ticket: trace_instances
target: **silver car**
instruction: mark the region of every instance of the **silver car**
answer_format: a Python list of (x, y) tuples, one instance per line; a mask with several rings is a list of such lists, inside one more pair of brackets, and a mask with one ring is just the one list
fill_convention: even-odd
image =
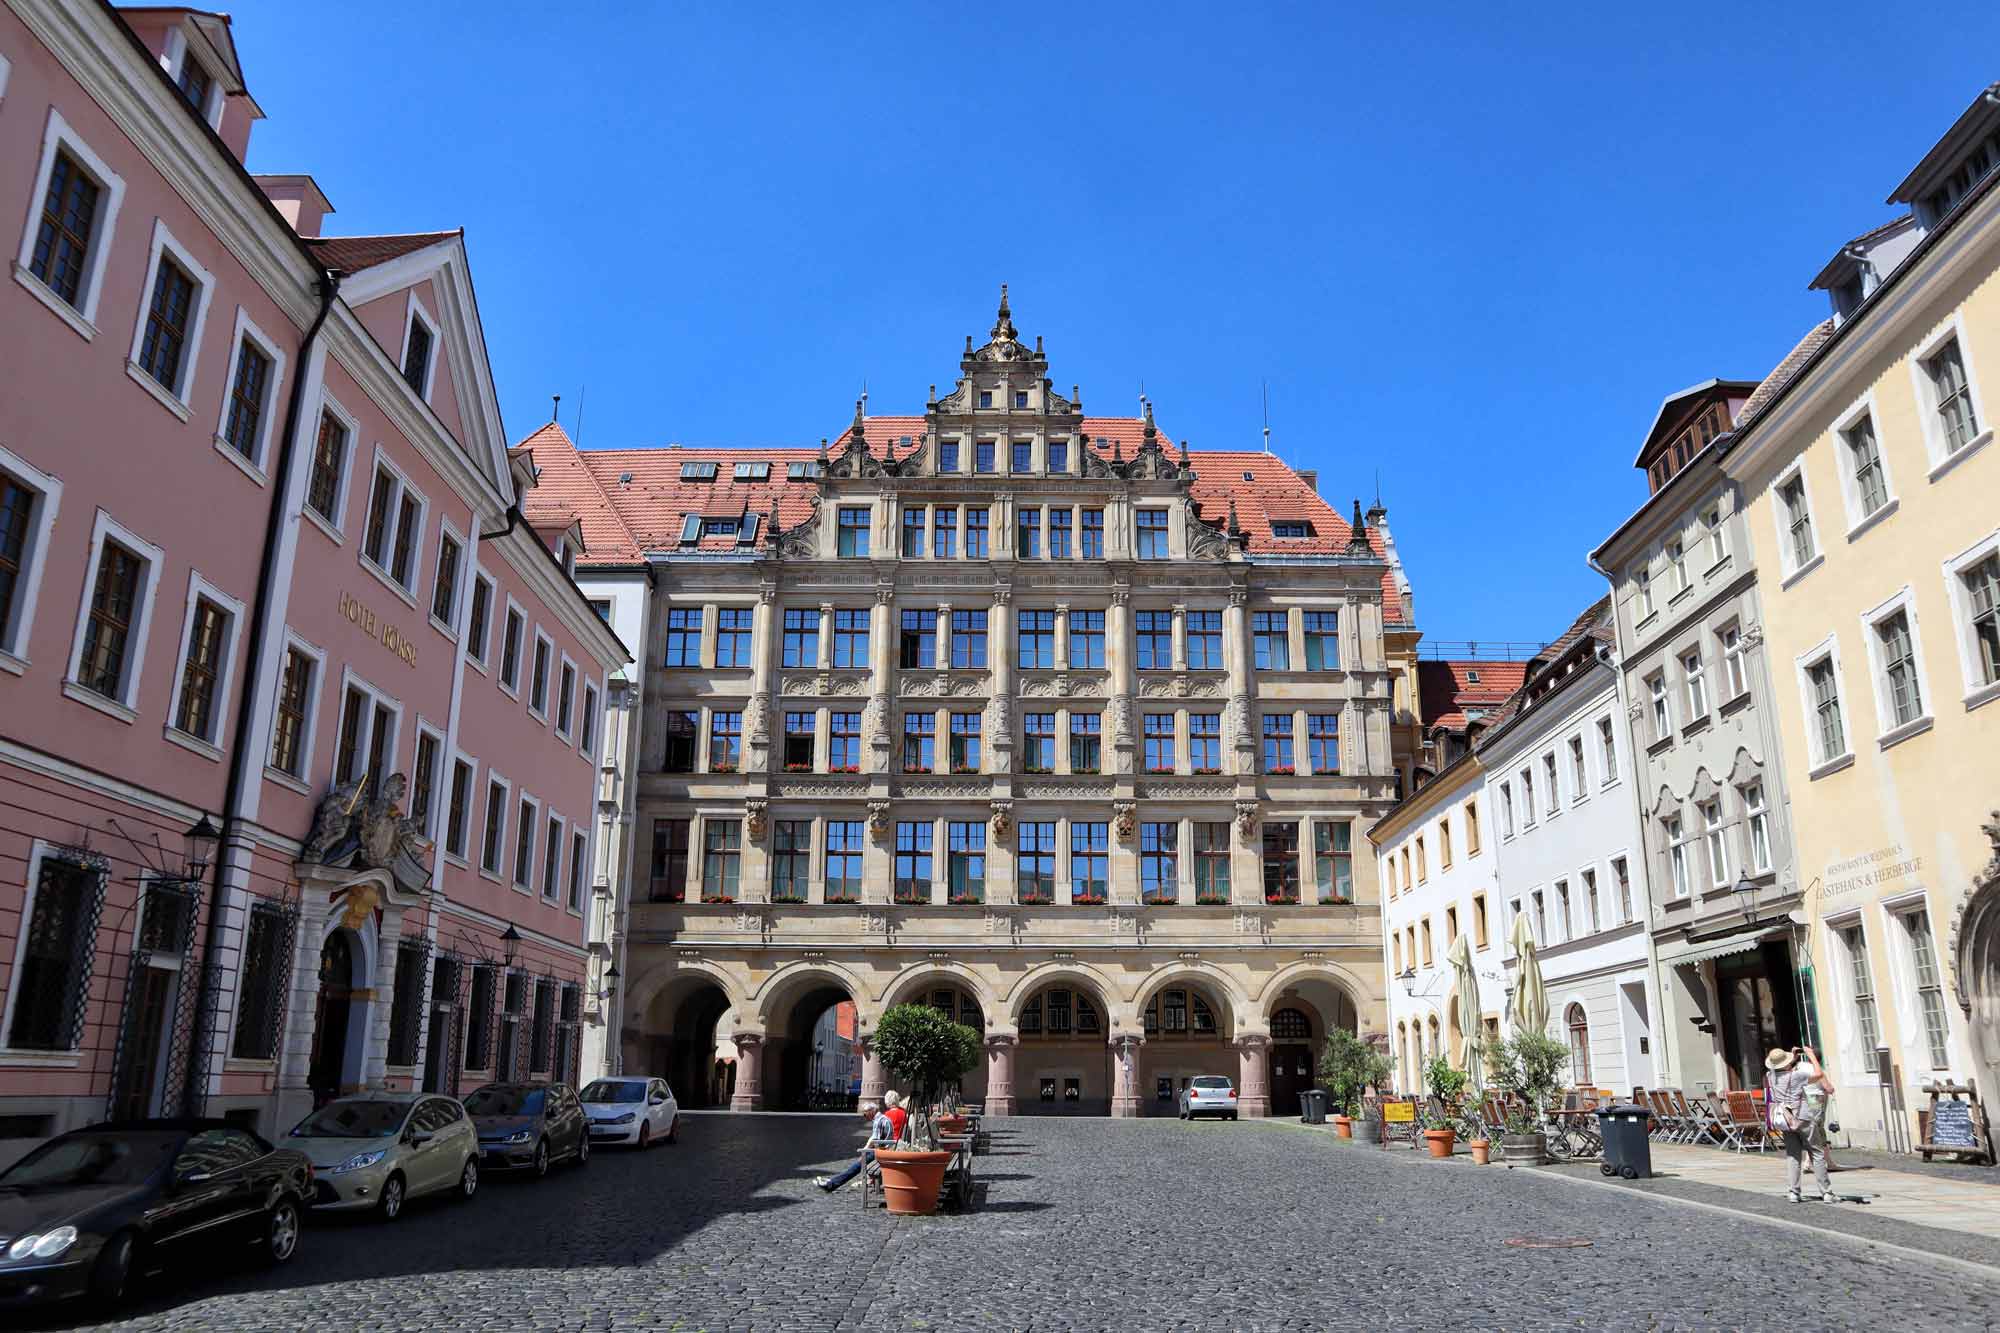
[(1224, 1117), (1233, 1121), (1238, 1119), (1238, 1099), (1232, 1082), (1227, 1076), (1213, 1075), (1195, 1076), (1179, 1096), (1179, 1118), (1190, 1120), (1204, 1116)]
[(377, 1092), (336, 1099), (304, 1119), (291, 1131), (286, 1144), (305, 1153), (314, 1166), (314, 1207), (328, 1211), (376, 1209), (386, 1221), (398, 1218), (407, 1199), (447, 1190), (469, 1199), (478, 1188), (479, 1146), (472, 1122), (459, 1102), (444, 1096), (416, 1093)]

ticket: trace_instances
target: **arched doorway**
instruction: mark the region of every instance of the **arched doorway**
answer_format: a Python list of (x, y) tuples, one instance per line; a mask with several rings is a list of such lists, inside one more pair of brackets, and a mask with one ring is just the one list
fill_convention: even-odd
[(1284, 1117), (1301, 1114), (1300, 1092), (1315, 1085), (1315, 1055), (1317, 1044), (1313, 1021), (1305, 1009), (1297, 1005), (1285, 1005), (1271, 1014), (1270, 1115)]
[(1108, 1008), (1096, 990), (1068, 981), (1059, 981), (1036, 990), (1022, 1003), (1018, 1017), (1019, 1049), (1014, 1084), (1017, 1114), (1109, 1115), (1114, 1080), (1108, 1043)]
[[(1270, 1114), (1277, 1117), (1300, 1114), (1299, 1092), (1319, 1085), (1318, 1060), (1328, 1035), (1334, 1030), (1359, 1033), (1358, 1009), (1347, 986), (1333, 975), (1310, 971), (1292, 973), (1265, 1002), (1265, 1014), (1271, 1030)], [(1393, 1087), (1421, 1087), (1419, 1069), (1424, 1039), (1421, 1024), (1409, 1026), (1399, 1020), (1395, 1035)]]
[[(775, 1013), (764, 1042), (762, 1072), (765, 1109), (780, 1110), (813, 1110), (826, 1089), (815, 1089), (815, 1034), (823, 1017), (854, 1000), (845, 987), (833, 981), (815, 979)], [(818, 1062), (824, 1067), (826, 1052), (823, 1046), (817, 1053)]]
[(723, 988), (705, 975), (684, 976), (663, 988), (648, 1004), (641, 1022), (626, 1027), (621, 1072), (628, 1075), (666, 1078), (680, 1106), (693, 1110), (727, 1106), (733, 1085), (733, 1065), (718, 1060), (719, 1027), (732, 1002)]
[(1140, 1013), (1145, 1042), (1141, 1048), (1136, 1090), (1142, 1115), (1178, 1115), (1179, 1095), (1197, 1075), (1222, 1075), (1238, 1080), (1240, 1060), (1229, 1044), (1233, 1036), (1233, 1016), (1226, 1000), (1212, 990), (1197, 983), (1173, 981), (1146, 998)]
[(359, 936), (344, 926), (331, 931), (322, 945), (308, 1082), (315, 1108), (359, 1085), (362, 1047), (366, 1037), (366, 1021), (356, 1021), (357, 993), (366, 987), (364, 952)]

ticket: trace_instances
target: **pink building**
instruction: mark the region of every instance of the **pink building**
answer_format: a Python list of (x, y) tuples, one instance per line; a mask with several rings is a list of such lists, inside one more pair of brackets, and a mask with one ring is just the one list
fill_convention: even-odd
[[(628, 655), (572, 582), (581, 532), (535, 501), (533, 455), (504, 436), (461, 232), (337, 238), (320, 235), (330, 206), (310, 176), (250, 176), (241, 164), (259, 108), (245, 87), (226, 16), (176, 8), (116, 9), (88, 0), (0, 2), (0, 210), (14, 262), (0, 290), (0, 1113), (0, 1140), (35, 1138), (108, 1115), (204, 1110), (281, 1132), (317, 1098), (361, 1086), (460, 1088), (494, 1076), (573, 1075), (580, 1047), (602, 684)], [(221, 836), (205, 847), (183, 835), (205, 817)]]

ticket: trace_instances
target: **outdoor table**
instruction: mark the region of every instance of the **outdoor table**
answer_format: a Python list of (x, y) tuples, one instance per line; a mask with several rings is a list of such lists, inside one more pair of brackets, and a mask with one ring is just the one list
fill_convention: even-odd
[(1548, 1111), (1548, 1150), (1552, 1156), (1563, 1159), (1597, 1156), (1602, 1150), (1602, 1142), (1596, 1128), (1596, 1111), (1576, 1108), (1566, 1108)]

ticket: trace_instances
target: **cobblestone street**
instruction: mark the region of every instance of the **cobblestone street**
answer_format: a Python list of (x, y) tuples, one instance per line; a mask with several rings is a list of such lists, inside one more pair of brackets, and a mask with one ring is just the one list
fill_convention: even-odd
[[(247, 1269), (152, 1285), (117, 1328), (138, 1330), (656, 1328), (707, 1329), (963, 1328), (1064, 1329), (1415, 1327), (1991, 1327), (2000, 1308), (2000, 1280), (1942, 1271), (1837, 1240), (1534, 1173), (1419, 1161), (1406, 1152), (1370, 1152), (1283, 1124), (1019, 1119), (997, 1122), (992, 1153), (981, 1159), (985, 1204), (973, 1214), (902, 1221), (862, 1210), (853, 1190), (826, 1198), (810, 1185), (860, 1138), (859, 1122), (841, 1116), (688, 1116), (679, 1144), (640, 1155), (606, 1152), (543, 1183), (491, 1180), (471, 1205), (416, 1204), (398, 1224), (318, 1220), (297, 1263), (274, 1275)], [(1591, 1249), (1526, 1250), (1501, 1243), (1518, 1235), (1592, 1238)]]

